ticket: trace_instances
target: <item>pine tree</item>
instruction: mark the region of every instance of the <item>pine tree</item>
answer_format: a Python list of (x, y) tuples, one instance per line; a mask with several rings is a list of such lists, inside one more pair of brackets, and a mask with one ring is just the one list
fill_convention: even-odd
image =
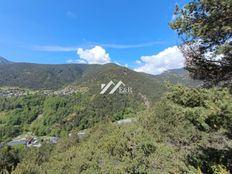
[(177, 5), (174, 15), (174, 20), (170, 24), (172, 29), (176, 30), (182, 41), (180, 48), (183, 54), (186, 59), (186, 68), (190, 73), (191, 77), (195, 79), (203, 80), (208, 87), (219, 85), (220, 86), (227, 86), (232, 87), (232, 0), (193, 0), (190, 2), (181, 9)]

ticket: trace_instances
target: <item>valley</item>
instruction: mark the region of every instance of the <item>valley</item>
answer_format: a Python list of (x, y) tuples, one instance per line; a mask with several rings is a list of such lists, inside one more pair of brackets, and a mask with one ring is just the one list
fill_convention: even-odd
[[(0, 83), (2, 87), (0, 87), (0, 128), (2, 133), (0, 138), (1, 142), (8, 141), (12, 138), (30, 132), (36, 136), (52, 136), (59, 137), (67, 135), (73, 131), (80, 131), (84, 129), (89, 128), (102, 121), (115, 121), (135, 117), (141, 110), (145, 110), (151, 108), (155, 102), (159, 100), (163, 93), (167, 90), (166, 83), (180, 83), (187, 85), (191, 84), (193, 87), (199, 85), (199, 82), (195, 82), (187, 77), (186, 71), (183, 70), (175, 75), (175, 70), (168, 75), (169, 72), (156, 76), (136, 72), (114, 64), (98, 65), (42, 65), (23, 63), (11, 63), (7, 64), (0, 64)], [(102, 83), (107, 83), (112, 79), (114, 82), (121, 81), (126, 84), (127, 88), (130, 88), (131, 92), (122, 94), (118, 91), (114, 94), (100, 94)], [(44, 75), (37, 79), (37, 73), (41, 74), (43, 70)], [(62, 77), (73, 77), (70, 81)], [(45, 79), (54, 79), (49, 81), (49, 85)], [(186, 76), (186, 80), (183, 80), (182, 76)], [(58, 80), (61, 83), (53, 83)], [(5, 59), (4, 62), (11, 62)]]

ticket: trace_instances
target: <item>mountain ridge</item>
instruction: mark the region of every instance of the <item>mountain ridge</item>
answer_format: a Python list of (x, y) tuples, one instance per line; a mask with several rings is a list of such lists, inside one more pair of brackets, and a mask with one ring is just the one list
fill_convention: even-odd
[(10, 61), (5, 58), (0, 56), (0, 64), (11, 64), (14, 63)]
[[(173, 83), (180, 83), (189, 86), (196, 86), (200, 83), (189, 78), (187, 71), (183, 69), (175, 70), (170, 70), (163, 73), (159, 75), (153, 75), (134, 71), (125, 67), (120, 66), (112, 63), (102, 65), (92, 64), (46, 64), (24, 63), (6, 63), (4, 64), (0, 64), (0, 86), (18, 87), (25, 88), (40, 90), (41, 89), (57, 90), (69, 85), (87, 86), (94, 91), (96, 87), (103, 83), (107, 83), (111, 80), (119, 81), (121, 80), (130, 85), (136, 89), (141, 92), (142, 91), (148, 95), (146, 96), (150, 96), (151, 91), (155, 93), (162, 93), (164, 87), (165, 81), (169, 81)], [(153, 91), (152, 88), (158, 89), (157, 91)], [(7, 62), (11, 62), (5, 59)]]

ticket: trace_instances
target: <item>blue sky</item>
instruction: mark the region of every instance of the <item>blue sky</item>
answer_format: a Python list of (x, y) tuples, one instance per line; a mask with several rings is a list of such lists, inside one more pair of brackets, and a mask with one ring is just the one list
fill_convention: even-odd
[[(162, 72), (162, 61), (159, 66), (155, 65), (159, 59), (166, 60), (166, 64), (168, 59), (166, 54), (172, 53), (172, 58), (169, 60), (174, 60), (173, 56), (177, 50), (175, 46), (178, 42), (178, 38), (176, 33), (169, 28), (168, 23), (172, 18), (176, 3), (182, 6), (188, 1), (184, 0), (164, 0), (160, 1), (150, 0), (58, 0), (0, 0), (0, 55), (13, 61), (20, 62), (47, 63), (51, 64), (72, 63), (97, 63), (112, 62), (121, 64), (137, 70), (154, 74), (159, 71), (152, 72), (145, 68), (160, 68)], [(163, 69), (167, 69), (171, 66), (166, 65)], [(176, 68), (174, 65), (170, 68)]]

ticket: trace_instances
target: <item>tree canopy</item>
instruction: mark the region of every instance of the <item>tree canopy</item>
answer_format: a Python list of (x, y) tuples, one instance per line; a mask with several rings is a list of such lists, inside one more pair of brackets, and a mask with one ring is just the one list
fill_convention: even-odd
[(184, 56), (186, 59), (186, 68), (194, 79), (204, 80), (206, 85), (209, 86), (219, 85), (224, 86), (232, 86), (232, 0), (193, 0), (190, 2), (181, 9), (177, 4), (176, 9), (174, 15), (175, 19), (170, 23), (171, 28), (177, 31), (178, 34), (183, 42), (180, 47)]

